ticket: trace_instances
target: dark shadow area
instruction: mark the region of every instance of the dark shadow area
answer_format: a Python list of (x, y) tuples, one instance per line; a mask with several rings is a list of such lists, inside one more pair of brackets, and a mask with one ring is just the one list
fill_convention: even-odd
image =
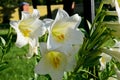
[[(55, 19), (58, 9), (55, 9), (55, 10), (51, 12), (51, 17), (53, 17), (48, 19)], [(46, 18), (48, 18), (46, 14), (45, 16), (41, 16), (40, 19), (42, 20)]]
[(2, 10), (0, 11), (3, 15), (3, 21), (2, 22), (3, 24), (8, 23), (10, 22), (10, 18), (12, 18), (11, 14), (12, 16), (12, 12), (13, 14), (15, 12), (15, 8), (2, 7)]

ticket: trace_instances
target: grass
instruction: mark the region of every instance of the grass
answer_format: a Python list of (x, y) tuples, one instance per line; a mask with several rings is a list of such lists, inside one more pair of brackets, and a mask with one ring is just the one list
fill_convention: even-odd
[(0, 80), (31, 80), (29, 79), (34, 77), (33, 74), (34, 76), (34, 72), (33, 69), (34, 71), (35, 61), (35, 57), (33, 57), (33, 58), (28, 60), (28, 59), (23, 56), (27, 53), (27, 47), (19, 48), (18, 48), (14, 45), (13, 45), (8, 53), (5, 55), (3, 60), (8, 62), (8, 68), (1, 72), (0, 73)]
[(8, 29), (0, 29), (0, 35), (4, 35), (8, 33)]
[[(28, 50), (28, 45), (25, 46), (21, 48), (16, 47), (15, 44), (15, 40), (11, 40), (14, 41), (10, 43), (12, 43), (12, 45), (9, 52), (5, 54), (4, 58), (3, 59), (3, 63), (4, 61), (7, 62), (7, 66), (8, 66), (5, 70), (1, 71), (0, 72), (0, 80), (49, 80), (44, 76), (39, 76), (37, 77), (39, 78), (35, 79), (34, 69), (36, 62), (36, 61), (38, 57), (39, 56), (35, 56), (30, 59), (28, 59), (24, 56), (27, 54)], [(0, 35), (5, 37), (8, 31), (8, 29), (1, 29), (0, 31)], [(1, 60), (2, 53), (0, 49), (0, 58)], [(16, 36), (14, 36), (14, 39), (16, 39)]]

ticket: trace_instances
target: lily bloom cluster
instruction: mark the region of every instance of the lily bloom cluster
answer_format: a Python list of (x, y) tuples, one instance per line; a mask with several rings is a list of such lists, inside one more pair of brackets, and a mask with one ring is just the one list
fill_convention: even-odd
[[(42, 74), (48, 74), (51, 76), (52, 80), (61, 80), (63, 76), (65, 71), (72, 71), (76, 64), (76, 61), (75, 56), (79, 49), (81, 44), (83, 43), (83, 38), (84, 36), (80, 29), (78, 27), (81, 21), (81, 17), (77, 14), (74, 15), (70, 17), (64, 10), (58, 10), (55, 20), (49, 19), (40, 20), (39, 17), (40, 17), (39, 12), (37, 9), (34, 9), (32, 14), (23, 11), (22, 14), (22, 19), (18, 21), (11, 21), (10, 24), (15, 30), (17, 34), (16, 46), (20, 47), (20, 48), (28, 44), (29, 44), (30, 47), (29, 52), (27, 55), (28, 58), (30, 58), (35, 54), (33, 53), (38, 54), (38, 52), (37, 48), (40, 47), (40, 51), (42, 58), (41, 58), (39, 63), (36, 65), (35, 69), (35, 73)], [(39, 44), (39, 38), (43, 36), (44, 34), (48, 34), (47, 41), (45, 42), (40, 42)]]
[[(52, 19), (46, 19), (40, 20), (39, 17), (40, 19), (39, 11), (36, 9), (33, 10), (33, 14), (28, 13), (23, 11), (22, 14), (22, 19), (17, 21), (11, 21), (10, 24), (15, 30), (17, 34), (16, 45), (17, 46), (21, 48), (22, 47), (28, 44), (30, 48), (29, 47), (29, 52), (26, 56), (27, 58), (31, 58), (34, 54), (38, 55), (38, 47), (40, 48), (41, 58), (40, 60), (35, 67), (34, 72), (41, 75), (49, 74), (52, 79), (53, 80), (62, 80), (64, 75), (65, 80), (75, 80), (79, 78), (79, 80), (84, 80), (85, 78), (91, 80), (95, 79), (95, 80), (99, 79), (102, 80), (111, 79), (115, 78), (112, 76), (114, 76), (119, 80), (120, 72), (118, 67), (116, 63), (117, 61), (120, 62), (120, 44), (119, 40), (120, 34), (120, 27), (119, 29), (120, 23), (120, 8), (118, 2), (118, 0), (102, 0), (102, 1), (99, 7), (94, 20), (91, 24), (88, 20), (89, 33), (85, 30), (83, 28), (82, 32), (80, 28), (78, 28), (82, 19), (78, 14), (74, 14), (73, 16), (69, 16), (68, 13), (63, 10), (59, 9), (54, 20)], [(110, 16), (117, 16), (119, 20), (113, 21), (114, 20), (109, 21), (105, 21), (105, 17), (109, 15)], [(109, 4), (113, 7), (116, 9), (113, 11), (108, 10), (103, 8), (105, 4)], [(40, 42), (39, 43), (39, 38), (43, 37), (46, 33), (47, 35), (46, 41)], [(109, 72), (113, 70), (111, 68), (109, 71), (109, 67), (107, 67), (108, 63), (109, 63), (112, 62), (111, 65), (113, 65), (114, 70), (115, 71), (111, 72)], [(65, 73), (68, 72), (66, 79), (65, 77)], [(108, 75), (103, 75), (106, 74)], [(92, 78), (90, 77), (93, 76)]]

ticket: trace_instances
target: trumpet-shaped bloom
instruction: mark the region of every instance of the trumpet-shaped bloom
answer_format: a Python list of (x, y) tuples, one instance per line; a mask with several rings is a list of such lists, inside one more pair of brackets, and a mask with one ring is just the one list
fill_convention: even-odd
[(26, 56), (28, 57), (26, 58), (30, 58), (35, 54), (33, 53), (38, 54), (37, 50), (38, 44), (38, 37), (41, 37), (44, 33), (45, 35), (46, 28), (42, 26), (44, 25), (42, 21), (40, 20), (39, 19), (40, 16), (38, 10), (34, 9), (33, 12), (32, 16), (30, 13), (24, 11), (22, 12), (22, 16), (21, 20), (17, 21), (12, 21), (10, 22), (11, 28), (12, 26), (15, 30), (17, 34), (17, 36), (16, 45), (21, 48), (22, 47), (26, 45), (27, 44), (29, 44), (29, 52)]
[(38, 38), (35, 39), (30, 42), (32, 42), (31, 46), (29, 43), (29, 51), (27, 55), (26, 53), (26, 56), (29, 60), (34, 54), (37, 55), (38, 55), (38, 46), (39, 48)]
[(64, 76), (64, 71), (69, 71), (73, 70), (74, 66), (75, 68), (76, 62), (74, 54), (73, 56), (73, 51), (74, 51), (76, 50), (71, 51), (73, 50), (68, 50), (68, 53), (65, 52), (59, 49), (52, 50), (48, 50), (47, 47), (48, 46), (44, 43), (41, 43), (40, 45), (40, 49), (42, 57), (40, 61), (36, 66), (35, 68), (35, 72), (42, 75), (49, 74), (51, 76), (52, 80), (62, 80), (63, 74)]
[(83, 40), (83, 34), (78, 28), (79, 25), (81, 21), (81, 17), (77, 14), (74, 15), (70, 17), (69, 16), (64, 10), (58, 10), (56, 17), (54, 21), (48, 29), (49, 34), (48, 36), (48, 40), (47, 44), (49, 49), (54, 49), (62, 46), (63, 47), (66, 45), (71, 44), (76, 45), (74, 44), (80, 45), (78, 44), (82, 44)]
[(99, 60), (101, 65), (100, 70), (104, 70), (106, 67), (106, 63), (110, 62), (110, 61), (112, 58), (110, 55), (103, 53), (100, 55), (101, 57)]
[(33, 12), (32, 16), (30, 13), (24, 11), (22, 12), (22, 16), (21, 20), (17, 21), (12, 21), (10, 22), (11, 28), (12, 26), (15, 30), (17, 34), (17, 36), (16, 45), (21, 48), (22, 47), (26, 45), (27, 44), (29, 44), (29, 53), (25, 56), (28, 58), (30, 58), (35, 54), (33, 53), (38, 54), (37, 50), (38, 46), (38, 37), (41, 37), (44, 33), (45, 35), (46, 28), (42, 26), (44, 25), (42, 21), (40, 20), (39, 19), (40, 16), (38, 10), (34, 9)]
[(107, 54), (112, 56), (113, 57), (118, 61), (120, 62), (120, 48), (111, 48), (109, 49), (103, 49), (102, 51)]
[(27, 44), (29, 44), (32, 48), (36, 47), (38, 42), (37, 41), (39, 40), (35, 40), (39, 38), (38, 37), (42, 36), (44, 34), (45, 34), (46, 29), (47, 28), (43, 27), (43, 22), (40, 20), (39, 19), (40, 16), (38, 10), (34, 9), (33, 12), (32, 16), (30, 13), (22, 11), (24, 12), (22, 12), (22, 16), (21, 20), (17, 21), (12, 21), (10, 22), (11, 28), (12, 26), (15, 30), (17, 34), (16, 44), (18, 47), (22, 47), (26, 45)]
[(108, 54), (109, 55), (110, 55), (120, 62), (120, 42), (115, 39), (115, 44), (112, 48), (108, 49), (103, 49), (103, 52)]
[(118, 48), (120, 48), (120, 41), (119, 41), (116, 39), (114, 39), (115, 43), (113, 47)]

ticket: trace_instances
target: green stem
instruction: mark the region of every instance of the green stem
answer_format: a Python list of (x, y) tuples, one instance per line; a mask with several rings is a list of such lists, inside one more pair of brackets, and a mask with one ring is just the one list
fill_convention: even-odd
[(103, 3), (101, 2), (96, 15), (94, 20), (92, 24), (92, 28), (91, 29), (94, 27), (96, 22), (100, 16), (100, 12), (102, 11)]

